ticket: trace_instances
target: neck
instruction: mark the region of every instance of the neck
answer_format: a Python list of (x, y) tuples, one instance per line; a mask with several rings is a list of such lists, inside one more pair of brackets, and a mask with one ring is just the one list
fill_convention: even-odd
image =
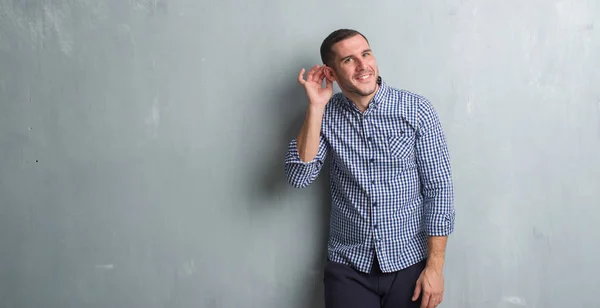
[(368, 107), (372, 99), (380, 88), (379, 84), (377, 84), (374, 92), (371, 94), (367, 96), (361, 96), (354, 93), (344, 93), (344, 94), (351, 102), (355, 104), (358, 109), (362, 112), (364, 112)]

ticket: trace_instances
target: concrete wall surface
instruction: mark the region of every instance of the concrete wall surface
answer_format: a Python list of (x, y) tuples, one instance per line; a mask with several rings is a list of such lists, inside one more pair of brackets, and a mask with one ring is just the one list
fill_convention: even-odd
[(328, 175), (325, 171), (311, 187), (299, 190), (284, 182), (283, 159), (289, 140), (297, 134), (306, 109), (306, 96), (296, 80), (299, 70), (321, 63), (318, 47), (327, 34), (338, 28), (354, 28), (367, 35), (386, 83), (426, 96), (437, 109), (448, 139), (456, 188), (456, 229), (448, 243), (445, 272), (445, 296), (441, 308), (508, 307), (598, 307), (600, 238), (600, 69), (600, 1), (572, 0), (325, 1), (92, 0), (0, 0), (0, 308), (216, 307), (304, 308), (323, 307), (322, 268), (325, 258), (329, 211)]

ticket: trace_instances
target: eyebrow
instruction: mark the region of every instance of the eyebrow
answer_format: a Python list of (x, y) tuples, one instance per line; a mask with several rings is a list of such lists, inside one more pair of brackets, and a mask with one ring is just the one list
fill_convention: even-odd
[[(340, 59), (342, 60), (339, 61), (343, 61), (348, 58), (352, 57), (352, 55), (347, 56)], [(368, 52), (372, 52), (372, 50), (370, 49), (366, 49), (361, 52), (363, 53)]]

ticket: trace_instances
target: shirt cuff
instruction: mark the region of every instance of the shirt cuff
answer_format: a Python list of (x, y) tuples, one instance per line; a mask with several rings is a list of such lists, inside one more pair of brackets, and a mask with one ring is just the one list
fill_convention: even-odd
[(454, 230), (455, 215), (454, 211), (448, 213), (432, 214), (426, 215), (425, 233), (429, 236), (447, 236), (451, 234)]
[(308, 162), (302, 161), (299, 155), (299, 154), (297, 146), (297, 139), (295, 138), (290, 141), (290, 142), (288, 146), (288, 150), (285, 159), (285, 163), (288, 164), (292, 163), (295, 164), (309, 165), (312, 164), (317, 161), (317, 156), (312, 160)]

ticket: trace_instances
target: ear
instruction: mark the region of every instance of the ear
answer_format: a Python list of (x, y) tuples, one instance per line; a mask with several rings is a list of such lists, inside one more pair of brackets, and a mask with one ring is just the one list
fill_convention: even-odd
[(333, 69), (328, 66), (324, 66), (324, 71), (326, 78), (332, 82), (334, 82), (336, 80), (334, 71), (333, 70)]

